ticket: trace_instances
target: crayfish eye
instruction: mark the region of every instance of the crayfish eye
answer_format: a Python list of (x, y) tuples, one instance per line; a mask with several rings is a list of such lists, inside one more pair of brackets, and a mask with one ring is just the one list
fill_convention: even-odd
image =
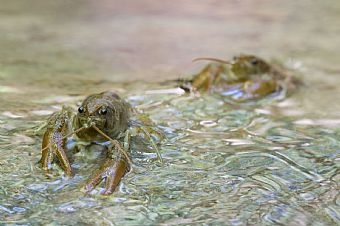
[(256, 58), (252, 58), (254, 59), (251, 59), (250, 63), (253, 65), (257, 65), (258, 64), (258, 60)]
[(99, 114), (104, 115), (108, 114), (107, 113), (107, 109), (105, 108), (103, 108), (99, 110)]
[(84, 113), (85, 110), (82, 106), (78, 108), (78, 112), (80, 113)]

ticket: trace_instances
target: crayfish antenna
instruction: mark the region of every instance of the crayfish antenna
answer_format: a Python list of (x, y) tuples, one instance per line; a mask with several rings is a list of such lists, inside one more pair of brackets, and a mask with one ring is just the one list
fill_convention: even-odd
[(95, 125), (93, 123), (92, 127), (99, 133), (110, 141), (112, 142), (112, 143), (116, 148), (117, 149), (122, 153), (127, 160), (130, 166), (131, 168), (132, 166), (132, 162), (127, 153), (124, 149), (125, 148), (122, 148), (118, 141), (113, 139), (107, 135)]
[(204, 60), (217, 62), (225, 64), (231, 64), (231, 62), (224, 60), (216, 58), (204, 57), (199, 57), (201, 58), (196, 58), (191, 61), (193, 62), (200, 61)]

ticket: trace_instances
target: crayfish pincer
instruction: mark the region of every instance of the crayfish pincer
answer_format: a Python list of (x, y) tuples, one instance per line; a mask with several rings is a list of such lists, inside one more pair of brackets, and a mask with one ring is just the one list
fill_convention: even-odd
[(132, 117), (134, 113), (133, 109), (128, 103), (113, 92), (102, 92), (102, 93), (90, 95), (83, 102), (76, 113), (71, 107), (63, 107), (61, 111), (53, 113), (48, 120), (42, 143), (42, 156), (40, 160), (40, 164), (48, 176), (53, 162), (56, 158), (66, 175), (70, 176), (74, 175), (68, 156), (72, 153), (68, 148), (67, 142), (71, 139), (77, 143), (99, 144), (106, 145), (108, 152), (103, 162), (86, 183), (84, 187), (86, 192), (90, 192), (92, 190), (103, 181), (105, 181), (105, 188), (102, 194), (107, 195), (113, 193), (115, 189), (125, 174), (132, 169), (132, 166), (129, 152), (131, 137), (140, 134), (150, 143), (152, 147), (157, 153), (159, 159), (162, 163), (162, 159), (157, 146), (150, 134), (155, 131), (160, 134), (152, 125), (145, 125), (139, 120), (134, 122)]

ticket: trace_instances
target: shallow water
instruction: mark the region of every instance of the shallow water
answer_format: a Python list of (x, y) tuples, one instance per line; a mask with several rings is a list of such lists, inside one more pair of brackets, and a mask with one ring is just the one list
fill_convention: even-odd
[[(0, 221), (0, 225), (72, 225), (76, 224), (93, 225), (188, 225), (192, 224), (215, 225), (270, 225), (274, 224), (295, 225), (340, 225), (339, 167), (340, 151), (340, 106), (338, 98), (340, 94), (339, 38), (340, 4), (336, 1), (277, 1), (261, 0), (257, 1), (183, 1), (180, 6), (168, 0), (157, 3), (148, 0), (138, 4), (133, 1), (103, 1), (100, 5), (95, 1), (0, 1)], [(56, 169), (54, 179), (47, 179), (36, 163), (39, 159), (41, 138), (30, 133), (30, 129), (44, 122), (50, 113), (59, 109), (64, 104), (75, 105), (87, 95), (105, 90), (115, 90), (133, 105), (147, 113), (166, 135), (160, 150), (166, 163), (162, 166), (158, 164), (155, 153), (137, 144), (132, 148), (134, 172), (125, 177), (118, 190), (110, 197), (100, 197), (98, 188), (92, 195), (85, 195), (80, 188), (99, 163), (88, 156), (77, 156), (73, 166), (77, 172), (75, 178), (66, 178)], [(196, 97), (174, 94), (162, 94), (152, 91), (172, 88), (172, 84), (161, 84), (157, 82), (183, 76), (197, 70), (202, 64), (191, 64), (192, 58), (203, 56), (227, 58), (242, 52), (252, 53), (277, 61), (295, 70), (296, 74), (302, 77), (304, 84), (297, 92), (283, 100), (268, 99), (248, 104), (231, 104), (212, 94)]]

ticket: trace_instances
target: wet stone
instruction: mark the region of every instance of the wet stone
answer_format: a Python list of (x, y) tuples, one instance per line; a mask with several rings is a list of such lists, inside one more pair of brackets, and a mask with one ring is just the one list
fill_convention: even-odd
[(31, 191), (41, 192), (47, 189), (47, 185), (43, 184), (32, 184), (28, 186), (28, 189), (33, 190)]

